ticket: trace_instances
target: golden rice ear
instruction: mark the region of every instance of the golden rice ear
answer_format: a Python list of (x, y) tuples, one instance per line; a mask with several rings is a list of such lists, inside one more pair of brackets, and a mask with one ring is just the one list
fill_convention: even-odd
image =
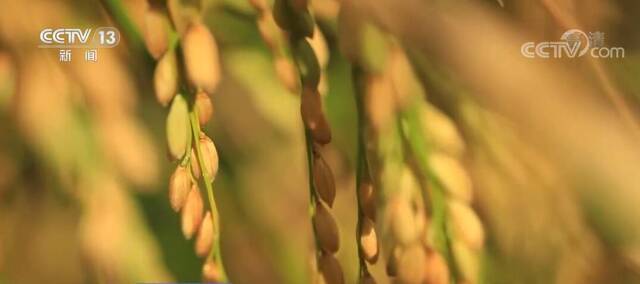
[(425, 272), (426, 254), (424, 249), (421, 244), (414, 243), (402, 251), (398, 260), (397, 273), (398, 271), (397, 277), (400, 283), (421, 283), (424, 278)]
[(177, 212), (181, 209), (186, 201), (189, 192), (191, 188), (191, 178), (186, 168), (182, 166), (178, 166), (170, 178), (169, 187), (169, 198), (172, 209)]
[(372, 264), (376, 263), (378, 258), (379, 252), (379, 248), (377, 236), (374, 226), (373, 222), (367, 218), (363, 218), (361, 221), (360, 236), (360, 249), (366, 261)]
[[(317, 150), (317, 146), (329, 143), (332, 137), (330, 127), (323, 111), (321, 95), (319, 91), (319, 85), (322, 75), (321, 64), (318, 60), (316, 52), (324, 52), (322, 60), (323, 64), (327, 59), (326, 46), (320, 34), (316, 35), (313, 48), (305, 37), (311, 37), (314, 33), (315, 24), (307, 8), (308, 0), (275, 0), (273, 8), (273, 17), (277, 25), (287, 32), (290, 46), (297, 69), (291, 67), (289, 63), (276, 49), (274, 38), (269, 32), (267, 23), (268, 17), (263, 16), (264, 10), (258, 9), (261, 14), (258, 23), (260, 32), (276, 55), (276, 68), (280, 76), (290, 90), (300, 91), (301, 95), (300, 111), (307, 139), (307, 150), (314, 155), (309, 155), (311, 191), (310, 205), (315, 206), (312, 222), (317, 249), (316, 258), (320, 276), (312, 279), (312, 283), (344, 283), (344, 277), (340, 265), (333, 255), (339, 248), (340, 242), (338, 226), (327, 207), (332, 207), (336, 194), (336, 187), (333, 173), (322, 156)], [(297, 71), (299, 78), (295, 79), (292, 71)], [(371, 235), (369, 229), (366, 240), (370, 240)], [(259, 2), (253, 5), (259, 8)]]
[(327, 284), (344, 284), (344, 277), (342, 269), (338, 261), (332, 254), (328, 253), (323, 253), (318, 260), (318, 266), (322, 277)]
[(219, 82), (220, 76), (220, 66), (218, 54), (218, 48), (214, 38), (207, 27), (201, 23), (192, 23), (187, 29), (182, 40), (182, 48), (187, 78), (190, 84), (195, 87), (203, 89), (207, 93), (212, 94), (215, 90)]
[(313, 225), (315, 229), (316, 235), (317, 240), (321, 249), (327, 252), (334, 253), (338, 251), (339, 247), (339, 233), (337, 225), (332, 215), (327, 209), (323, 203), (318, 201), (316, 204), (316, 211), (313, 217)]
[(322, 200), (327, 203), (328, 207), (332, 207), (336, 194), (336, 188), (334, 179), (333, 174), (330, 168), (320, 153), (314, 154), (313, 173), (313, 179), (316, 191)]
[(171, 26), (166, 10), (160, 5), (151, 3), (148, 9), (144, 14), (144, 31), (143, 35), (145, 44), (147, 49), (154, 59), (158, 60), (168, 50), (169, 42), (169, 33)]
[(215, 234), (214, 230), (215, 230), (212, 217), (211, 212), (207, 211), (203, 220), (200, 226), (196, 240), (195, 247), (196, 254), (201, 257), (204, 257), (208, 255), (211, 249)]
[(170, 154), (173, 159), (179, 159), (183, 157), (186, 152), (190, 138), (191, 130), (189, 122), (188, 107), (186, 101), (182, 95), (178, 95), (174, 98), (167, 117), (166, 132), (169, 150)]
[[(192, 129), (207, 123), (213, 116), (213, 105), (208, 94), (212, 94), (219, 83), (220, 75), (220, 60), (218, 56), (217, 44), (209, 29), (200, 21), (205, 4), (199, 3), (182, 3), (178, 0), (154, 0), (149, 3), (149, 8), (145, 13), (145, 23), (144, 36), (145, 44), (157, 62), (154, 72), (153, 85), (157, 101), (164, 106), (170, 105), (166, 121), (166, 136), (169, 155), (172, 160), (179, 160), (179, 164), (169, 180), (169, 199), (172, 209), (181, 213), (181, 231), (186, 239), (191, 239), (195, 234), (194, 251), (201, 257), (209, 256), (202, 268), (203, 281), (212, 282), (228, 281), (218, 253), (210, 255), (213, 247), (217, 247), (218, 236), (215, 204), (211, 204), (214, 211), (208, 211), (203, 215), (205, 207), (197, 181), (202, 177), (207, 187), (207, 193), (212, 194), (211, 182), (218, 172), (218, 159), (217, 150), (211, 139), (203, 133), (194, 133)], [(180, 43), (173, 47), (173, 27), (178, 32)], [(268, 10), (265, 0), (252, 0), (256, 5)], [(177, 94), (177, 91), (184, 87), (188, 94)], [(192, 96), (188, 101), (186, 95)]]
[(198, 92), (196, 96), (195, 105), (197, 112), (200, 126), (206, 124), (211, 118), (213, 114), (213, 105), (209, 96), (204, 92)]
[(162, 55), (155, 67), (154, 74), (154, 90), (157, 101), (163, 106), (167, 106), (171, 101), (177, 92), (179, 75), (178, 74), (177, 59), (174, 51), (168, 51), (163, 55)]
[(202, 218), (204, 204), (202, 199), (198, 188), (196, 184), (193, 184), (187, 198), (187, 199), (182, 211), (182, 230), (185, 238), (190, 239), (198, 228), (201, 222)]

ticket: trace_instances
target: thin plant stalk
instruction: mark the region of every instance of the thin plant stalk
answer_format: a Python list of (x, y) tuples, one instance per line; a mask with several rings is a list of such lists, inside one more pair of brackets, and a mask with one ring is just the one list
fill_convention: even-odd
[(213, 186), (210, 178), (206, 169), (202, 152), (199, 141), (200, 141), (200, 129), (197, 110), (194, 106), (190, 112), (190, 121), (193, 135), (194, 145), (198, 163), (201, 170), (201, 174), (204, 181), (210, 207), (214, 231), (214, 240), (210, 254), (214, 261), (220, 268), (222, 282), (228, 281), (221, 256), (219, 237), (219, 219), (217, 207), (213, 191)]
[[(308, 168), (309, 196), (309, 213), (311, 218), (315, 215), (316, 205), (318, 198), (316, 194), (315, 184), (313, 178), (313, 145), (313, 141), (308, 129), (307, 130), (305, 126), (305, 144), (307, 156)], [(315, 247), (315, 251), (316, 257), (319, 257), (321, 249), (317, 237), (316, 227), (312, 225), (313, 234)]]
[[(366, 148), (365, 143), (366, 139), (364, 110), (362, 94), (356, 91), (355, 93), (355, 97), (357, 112), (357, 157), (356, 180), (356, 189), (357, 213), (356, 236), (356, 241), (359, 263), (359, 277), (361, 278), (369, 273), (360, 245), (362, 220), (365, 218), (361, 204), (359, 189), (362, 183), (362, 179), (369, 173), (368, 166), (368, 161), (366, 155)], [(355, 77), (359, 69), (354, 68), (353, 72)]]

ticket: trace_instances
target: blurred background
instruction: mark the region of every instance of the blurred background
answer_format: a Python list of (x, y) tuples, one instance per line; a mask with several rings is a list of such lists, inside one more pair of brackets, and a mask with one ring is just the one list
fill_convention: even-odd
[[(387, 0), (363, 1), (311, 0), (311, 8), (325, 41), (328, 57), (325, 73), (324, 103), (334, 137), (323, 152), (334, 173), (338, 190), (333, 212), (340, 229), (341, 248), (337, 255), (348, 283), (357, 283), (356, 207), (355, 182), (357, 118), (350, 63), (340, 51), (337, 18), (342, 3), (351, 3), (354, 13), (376, 25), (405, 48), (430, 107), (443, 119), (442, 126), (452, 125), (465, 150), (459, 156), (474, 190), (473, 206), (483, 223), (486, 239), (479, 267), (478, 283), (640, 283), (640, 2), (633, 0), (451, 0)], [(165, 119), (168, 110), (157, 103), (153, 93), (154, 61), (147, 51), (142, 38), (146, 0), (63, 1), (55, 0), (12, 1), (0, 0), (0, 283), (115, 283), (200, 281), (202, 263), (180, 231), (180, 216), (172, 211), (167, 195), (168, 179), (175, 166), (166, 156)], [(214, 184), (220, 214), (222, 253), (230, 280), (235, 283), (305, 283), (313, 248), (309, 216), (305, 144), (298, 97), (279, 80), (272, 54), (256, 26), (257, 13), (247, 0), (205, 0), (203, 18), (218, 42), (222, 68), (221, 85), (212, 97), (215, 115), (203, 129), (215, 141), (220, 158), (220, 170)], [(123, 37), (117, 48), (98, 50), (98, 63), (87, 63), (79, 57), (70, 63), (59, 62), (58, 49), (38, 49), (40, 31), (47, 27), (94, 27), (117, 26)], [(528, 59), (519, 54), (523, 42), (557, 41), (568, 28), (605, 32), (605, 45), (625, 48), (625, 58), (597, 59), (592, 58)], [(371, 269), (380, 283), (388, 283), (381, 260)], [(103, 8), (116, 6), (121, 15)]]

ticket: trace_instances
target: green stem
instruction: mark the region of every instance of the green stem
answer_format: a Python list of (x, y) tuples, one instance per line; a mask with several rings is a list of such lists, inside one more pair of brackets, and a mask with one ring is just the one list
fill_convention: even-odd
[(213, 241), (210, 257), (213, 257), (215, 263), (219, 266), (221, 274), (221, 281), (226, 283), (227, 278), (222, 259), (221, 254), (219, 238), (220, 236), (220, 231), (218, 211), (214, 196), (212, 183), (213, 181), (213, 177), (209, 177), (209, 173), (206, 169), (202, 152), (200, 148), (200, 128), (197, 110), (194, 106), (190, 113), (190, 120), (193, 136), (194, 143), (193, 144), (195, 149), (198, 162), (206, 189), (212, 217), (213, 225), (214, 243)]
[[(316, 193), (315, 186), (313, 178), (313, 161), (314, 157), (313, 148), (313, 142), (310, 131), (305, 127), (305, 141), (307, 157), (308, 167), (309, 197), (310, 195), (309, 204), (309, 213), (312, 219), (315, 214), (315, 207), (318, 200)], [(316, 250), (316, 257), (319, 257), (320, 247), (317, 237), (317, 233), (312, 221), (312, 227), (314, 239)]]
[(362, 145), (359, 141), (358, 146), (358, 155), (356, 179), (356, 186), (357, 208), (356, 240), (357, 249), (359, 261), (359, 266), (360, 278), (368, 274), (368, 269), (363, 255), (360, 247), (361, 231), (362, 224), (364, 216), (360, 202), (360, 196), (359, 192), (362, 179), (365, 173), (366, 162)]
[[(364, 108), (362, 98), (363, 94), (358, 90), (360, 90), (356, 85), (356, 89), (354, 93), (355, 97), (357, 112), (357, 125), (358, 129), (357, 144), (357, 159), (356, 182), (357, 217), (356, 232), (356, 244), (358, 249), (359, 267), (360, 278), (369, 273), (360, 246), (361, 233), (362, 219), (365, 218), (361, 205), (360, 198), (360, 187), (362, 183), (362, 179), (368, 177), (368, 165), (366, 157), (366, 151), (365, 144), (366, 136), (365, 129)], [(353, 77), (356, 78), (360, 75), (360, 70), (354, 66), (353, 73)]]

